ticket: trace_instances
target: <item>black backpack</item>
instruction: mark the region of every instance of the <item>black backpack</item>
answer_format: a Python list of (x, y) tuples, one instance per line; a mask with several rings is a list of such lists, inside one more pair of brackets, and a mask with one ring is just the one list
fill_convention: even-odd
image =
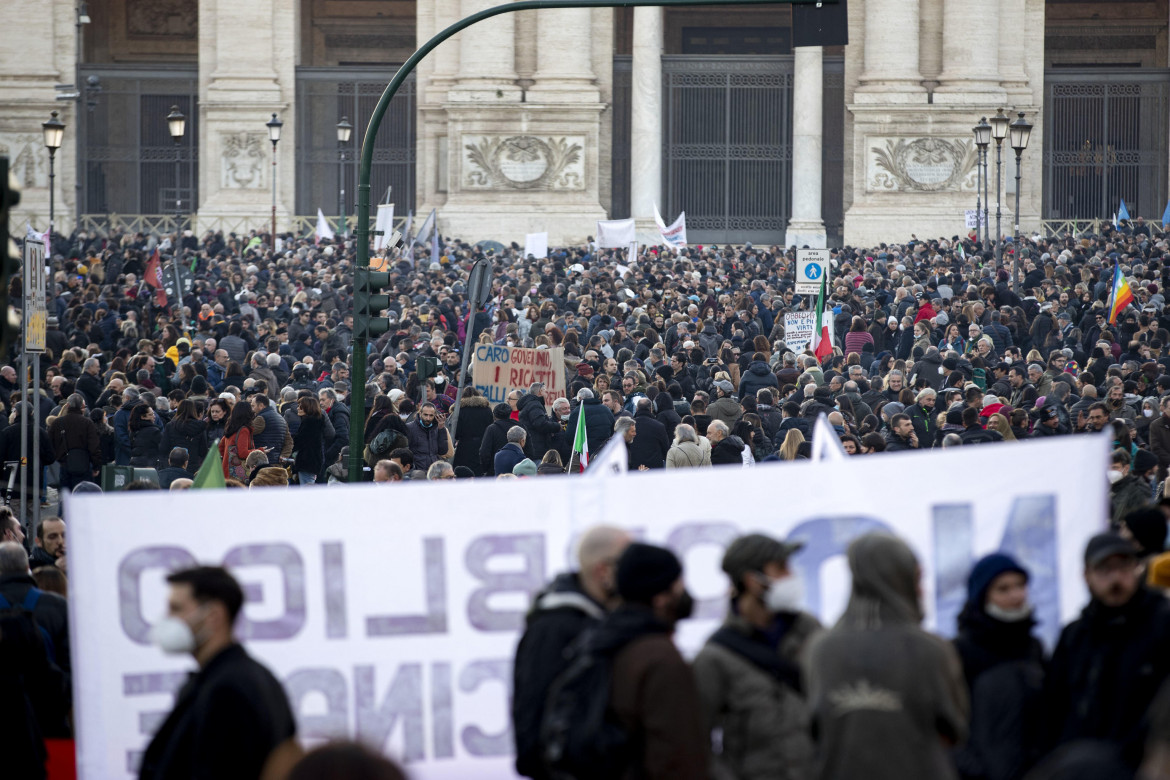
[(26, 617), (39, 632), (48, 659), (51, 664), (56, 664), (56, 649), (48, 631), (35, 620), (35, 608), (42, 594), (40, 589), (32, 587), (27, 592), (21, 604), (14, 605), (0, 593), (0, 614), (9, 614), (19, 617)]
[(541, 751), (550, 776), (559, 780), (570, 778), (580, 780), (620, 777), (632, 758), (632, 741), (629, 734), (608, 711), (613, 662), (613, 654), (594, 652), (591, 646), (592, 631), (588, 631), (567, 650), (569, 665), (554, 681), (550, 687), (541, 723)]

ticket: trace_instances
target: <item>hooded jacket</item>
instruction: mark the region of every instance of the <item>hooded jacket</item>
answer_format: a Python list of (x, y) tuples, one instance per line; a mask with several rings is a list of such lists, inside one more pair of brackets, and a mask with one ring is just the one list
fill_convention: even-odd
[(517, 401), (517, 409), (519, 413), (518, 423), (526, 430), (531, 446), (525, 448), (541, 459), (548, 450), (556, 448), (554, 438), (563, 430), (558, 422), (551, 420), (545, 410), (544, 399), (537, 395), (526, 393)]
[(583, 406), (586, 426), (586, 436), (590, 453), (595, 456), (613, 434), (615, 419), (613, 414), (609, 408), (605, 406), (599, 398), (593, 398), (582, 401), (580, 406), (573, 409), (566, 426), (565, 435), (570, 443), (574, 442), (581, 406)]
[(749, 395), (755, 396), (757, 391), (765, 387), (779, 388), (778, 380), (764, 361), (752, 361), (739, 382), (738, 398), (744, 398)]
[(176, 447), (182, 447), (186, 449), (189, 457), (188, 468), (193, 472), (197, 472), (210, 446), (206, 431), (208, 425), (203, 421), (196, 419), (173, 420), (164, 426), (160, 444), (160, 457), (162, 461), (166, 462), (171, 450)]
[(943, 780), (957, 777), (943, 742), (961, 743), (967, 732), (967, 697), (958, 659), (951, 645), (919, 628), (922, 615), (917, 596), (918, 564), (911, 549), (896, 537), (874, 533), (855, 540), (847, 553), (853, 578), (851, 596), (842, 618), (832, 630), (813, 640), (808, 657), (809, 701), (818, 742), (818, 777), (824, 780), (903, 780), (910, 777)]
[(743, 442), (738, 436), (729, 435), (713, 445), (710, 454), (711, 465), (743, 465), (743, 458), (742, 453), (745, 446)]

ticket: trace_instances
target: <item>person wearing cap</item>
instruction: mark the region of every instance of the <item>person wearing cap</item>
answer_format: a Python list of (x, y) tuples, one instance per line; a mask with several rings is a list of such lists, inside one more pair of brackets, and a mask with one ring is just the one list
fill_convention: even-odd
[(1062, 432), (1058, 410), (1052, 406), (1046, 405), (1035, 410), (1034, 414), (1036, 422), (1030, 438), (1047, 438), (1067, 433), (1067, 431)]
[(615, 608), (619, 602), (616, 584), (616, 563), (631, 540), (627, 531), (611, 526), (597, 526), (587, 530), (576, 545), (577, 571), (560, 573), (534, 598), (514, 658), (512, 704), (511, 713), (515, 746), (515, 765), (518, 775), (534, 778), (549, 778), (540, 750), (540, 724), (549, 687), (567, 665), (566, 650), (586, 630), (596, 627), (607, 612)]
[(906, 780), (910, 779), (955, 780), (957, 775), (947, 748), (964, 742), (967, 730), (967, 694), (958, 657), (950, 643), (921, 629), (920, 564), (907, 544), (893, 535), (873, 532), (856, 538), (850, 545), (847, 554), (852, 580), (850, 597), (840, 621), (830, 630), (814, 638), (808, 650), (806, 673), (809, 702), (817, 748), (815, 777), (825, 780)]
[(743, 409), (733, 396), (734, 392), (734, 385), (726, 379), (719, 379), (712, 384), (717, 398), (707, 406), (706, 412), (713, 419), (723, 421), (730, 429), (743, 416)]
[(671, 640), (678, 621), (690, 618), (695, 602), (684, 586), (682, 565), (672, 551), (650, 544), (632, 543), (623, 551), (616, 564), (616, 588), (621, 604), (603, 618), (591, 637), (590, 648), (595, 655), (612, 659), (608, 713), (630, 736), (633, 749), (629, 770), (622, 776), (659, 780), (705, 780), (708, 776), (708, 736), (703, 727), (700, 702), (694, 674)]
[(1063, 629), (1047, 670), (1045, 692), (1050, 745), (1055, 746), (1079, 740), (1102, 740), (1113, 744), (1128, 765), (1135, 770), (1141, 760), (1145, 730), (1143, 722), (1150, 704), (1170, 672), (1170, 600), (1144, 587), (1141, 576), (1138, 547), (1118, 533), (1110, 532), (1093, 536), (1086, 545), (1084, 557), (1084, 577), (1091, 599), (1079, 617)]
[(967, 601), (959, 615), (955, 647), (961, 661), (971, 707), (969, 741), (954, 752), (956, 764), (963, 778), (994, 780), (1015, 780), (1022, 777), (1041, 755), (1043, 743), (1036, 725), (1043, 720), (1043, 647), (1033, 633), (1036, 622), (1028, 596), (1028, 571), (1009, 555), (997, 552), (983, 557), (973, 567), (967, 582)]
[(811, 638), (821, 629), (820, 622), (803, 610), (802, 581), (789, 567), (790, 556), (802, 548), (803, 544), (783, 542), (762, 534), (751, 534), (735, 539), (723, 554), (722, 569), (730, 581), (732, 592), (728, 614), (722, 626), (709, 638), (694, 660), (693, 668), (698, 685), (706, 731), (722, 735), (712, 753), (711, 776), (716, 778), (801, 777), (810, 776), (813, 751), (800, 661)]

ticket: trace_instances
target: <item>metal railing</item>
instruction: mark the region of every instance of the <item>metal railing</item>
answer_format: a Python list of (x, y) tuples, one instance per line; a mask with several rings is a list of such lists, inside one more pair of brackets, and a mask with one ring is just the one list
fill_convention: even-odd
[[(243, 216), (226, 216), (200, 219), (196, 214), (179, 216), (172, 214), (87, 214), (81, 216), (81, 228), (88, 233), (102, 235), (121, 232), (142, 233), (164, 235), (197, 227), (200, 234), (210, 231), (243, 234), (253, 231), (268, 232), (270, 216), (266, 214)], [(317, 215), (297, 215), (277, 222), (278, 231), (301, 236), (313, 235), (317, 226)], [(357, 217), (352, 215), (345, 218), (346, 232), (352, 236), (357, 226)], [(396, 216), (393, 223), (395, 229), (402, 231), (406, 221), (406, 216)], [(326, 217), (331, 228), (338, 233), (340, 221), (338, 217)], [(35, 215), (30, 221), (35, 227), (38, 223), (38, 219)]]
[[(1057, 219), (1053, 220), (1040, 220), (1045, 237), (1054, 237), (1092, 235), (1100, 235), (1103, 228), (1112, 225), (1112, 219)], [(1145, 219), (1145, 223), (1152, 231), (1161, 229), (1161, 216)]]

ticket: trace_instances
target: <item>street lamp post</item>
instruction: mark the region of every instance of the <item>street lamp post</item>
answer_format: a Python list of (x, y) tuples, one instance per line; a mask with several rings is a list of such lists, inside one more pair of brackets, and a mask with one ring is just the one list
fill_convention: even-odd
[(277, 147), (280, 138), (283, 122), (279, 120), (276, 113), (272, 113), (270, 121), (266, 123), (273, 150), (272, 167), (272, 201), (271, 224), (271, 235), (272, 249), (275, 253), (276, 245), (276, 208), (277, 196), (276, 181)]
[[(977, 166), (978, 170), (977, 185), (977, 210), (981, 231), (977, 230), (982, 236), (982, 246), (985, 251), (989, 243), (988, 234), (988, 212), (989, 200), (987, 196), (987, 154), (991, 136), (991, 126), (987, 121), (986, 117), (981, 117), (979, 124), (973, 128), (978, 154)], [(980, 195), (982, 195), (982, 208), (979, 207)]]
[(337, 137), (339, 152), (339, 217), (338, 232), (339, 236), (344, 237), (346, 233), (346, 213), (344, 179), (344, 166), (346, 151), (349, 144), (353, 127), (344, 115), (341, 120), (336, 126)]
[(55, 202), (55, 154), (62, 144), (65, 125), (58, 117), (58, 111), (52, 111), (50, 119), (42, 123), (43, 139), (50, 156), (49, 177), (50, 210), (49, 221), (49, 241), (47, 249), (52, 256), (52, 242), (54, 234)]
[(172, 105), (170, 112), (166, 117), (169, 132), (175, 144), (175, 156), (174, 160), (175, 178), (176, 220), (175, 224), (176, 236), (176, 250), (180, 231), (180, 223), (182, 215), (181, 196), (181, 145), (185, 134), (186, 118), (176, 105)]
[(1016, 171), (1015, 178), (1014, 240), (1015, 248), (1013, 259), (1012, 279), (1014, 292), (1019, 293), (1019, 277), (1020, 237), (1020, 201), (1021, 163), (1022, 153), (1027, 147), (1033, 125), (1026, 121), (1024, 112), (1020, 111), (1017, 120), (1010, 124), (1010, 144), (1015, 152)]
[(1001, 198), (1002, 194), (1001, 149), (1003, 140), (1007, 136), (1009, 120), (1000, 107), (995, 116), (991, 117), (992, 135), (996, 143), (997, 159), (996, 163), (997, 177), (997, 198), (996, 221), (997, 230), (995, 254), (997, 273), (1002, 267), (1002, 258), (1003, 246), (1001, 224)]

